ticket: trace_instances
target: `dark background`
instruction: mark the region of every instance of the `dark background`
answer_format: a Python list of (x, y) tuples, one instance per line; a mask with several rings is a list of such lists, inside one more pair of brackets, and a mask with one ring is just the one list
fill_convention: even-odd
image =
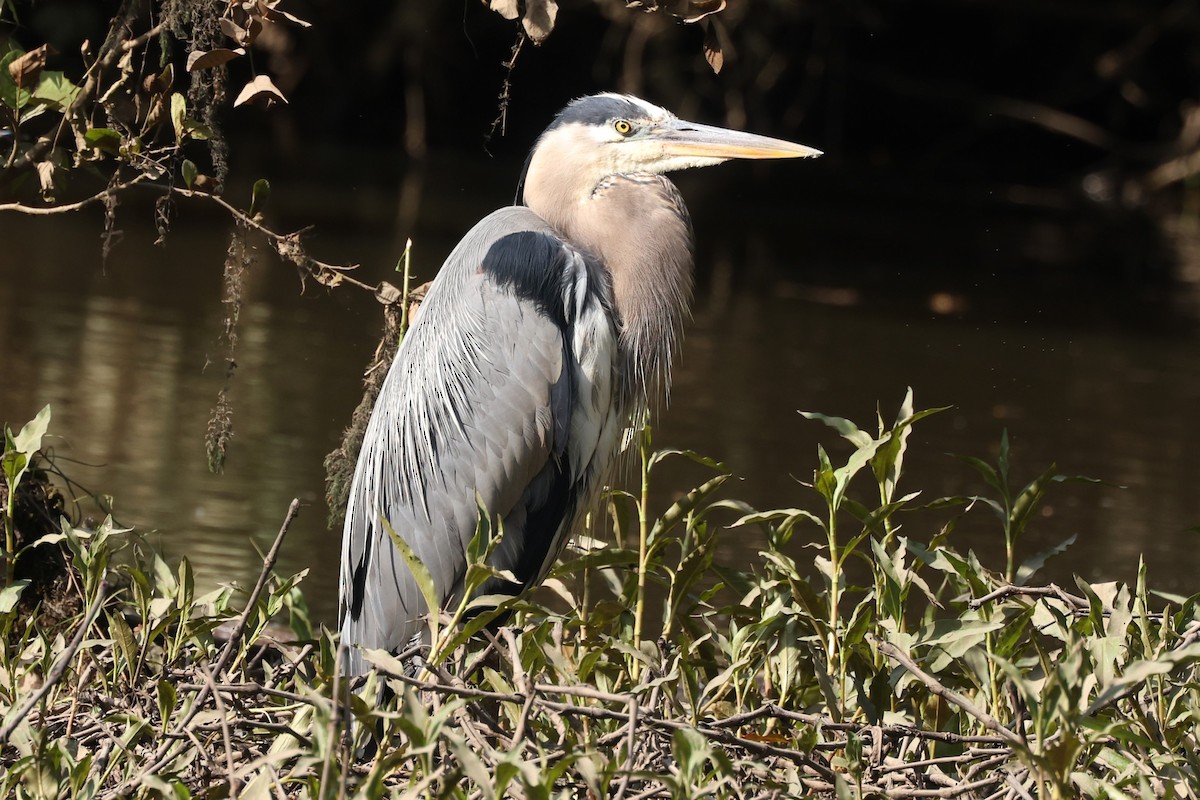
[[(1161, 3), (1123, 0), (845, 2), (841, 0), (733, 2), (716, 16), (727, 35), (724, 70), (715, 76), (702, 56), (703, 28), (657, 13), (626, 9), (622, 0), (564, 0), (553, 35), (540, 47), (525, 44), (513, 72), (508, 135), (492, 137), (486, 146), (496, 154), (522, 153), (552, 113), (571, 98), (598, 90), (632, 91), (685, 113), (776, 134), (792, 134), (819, 142), (832, 160), (887, 168), (914, 176), (1067, 186), (1094, 172), (1110, 172), (1115, 180), (1143, 173), (1174, 152), (1185, 106), (1194, 102), (1200, 77), (1200, 12), (1192, 2)], [(306, 29), (284, 24), (260, 42), (252, 60), (235, 61), (230, 84), (238, 85), (254, 70), (266, 70), (289, 98), (289, 105), (263, 114), (245, 108), (229, 112), (224, 120), (235, 141), (255, 140), (263, 147), (252, 156), (291, 159), (330, 139), (342, 144), (472, 149), (484, 146), (517, 27), (474, 0), (432, 2), (290, 2), (281, 6), (314, 24)], [(16, 38), (28, 47), (47, 40), (61, 52), (50, 66), (72, 70), (82, 39), (100, 40), (115, 3), (44, 2), (18, 3)]]

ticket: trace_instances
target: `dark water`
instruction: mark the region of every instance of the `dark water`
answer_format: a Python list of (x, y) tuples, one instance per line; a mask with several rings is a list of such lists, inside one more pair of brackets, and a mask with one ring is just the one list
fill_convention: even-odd
[[(1014, 480), (1027, 480), (1054, 461), (1065, 472), (1103, 478), (1106, 486), (1066, 486), (1052, 493), (1023, 548), (1026, 554), (1077, 533), (1079, 541), (1048, 573), (1048, 578), (1130, 579), (1143, 552), (1155, 586), (1187, 594), (1200, 588), (1195, 526), (1200, 524), (1200, 439), (1195, 420), (1200, 404), (1198, 237), (1173, 231), (1182, 223), (1118, 225), (1035, 203), (960, 204), (952, 192), (916, 196), (842, 193), (800, 203), (784, 192), (771, 205), (751, 206), (730, 187), (757, 174), (733, 168), (721, 178), (683, 180), (699, 238), (697, 303), (669, 408), (656, 430), (656, 444), (697, 450), (724, 461), (739, 478), (727, 493), (761, 507), (814, 504), (795, 479), (811, 477), (817, 441), (844, 458), (835, 435), (796, 413), (811, 409), (872, 425), (878, 404), (890, 418), (910, 385), (919, 407), (954, 406), (919, 425), (910, 443), (908, 487), (934, 496), (985, 491), (982, 482), (948, 452), (994, 458), (1003, 429), (1012, 437)], [(225, 475), (208, 474), (203, 445), (210, 412), (222, 382), (220, 273), (229, 232), (226, 219), (186, 205), (164, 247), (153, 246), (147, 209), (125, 208), (120, 221), (126, 236), (102, 269), (96, 216), (33, 218), (0, 215), (0, 417), (17, 427), (50, 402), (54, 449), (67, 473), (90, 491), (113, 496), (118, 519), (147, 533), (171, 555), (188, 554), (203, 582), (252, 581), (260, 563), (254, 549), (271, 542), (292, 496), (307, 502), (284, 551), (282, 570), (311, 569), (306, 591), (319, 614), (328, 619), (335, 602), (339, 533), (325, 529), (322, 457), (334, 447), (360, 394), (360, 376), (378, 337), (379, 307), (368, 296), (311, 285), (301, 294), (294, 272), (265, 253), (250, 273), (232, 394), (235, 432)], [(386, 277), (410, 234), (421, 279), (428, 278), (466, 226), (509, 195), (490, 167), (483, 178), (467, 173), (438, 194), (426, 185), (408, 224), (396, 222), (399, 193), (386, 184), (336, 190), (276, 186), (274, 196), (297, 204), (281, 213), (319, 225), (314, 254), (327, 260), (361, 261), (364, 281)], [(996, 525), (978, 510), (962, 524), (958, 543), (993, 555), (1003, 551)], [(660, 504), (705, 477), (697, 467), (678, 465), (660, 476)], [(728, 535), (721, 558), (735, 564), (752, 560), (757, 543), (751, 535)], [(904, 532), (921, 541), (936, 531), (934, 519), (915, 516)]]

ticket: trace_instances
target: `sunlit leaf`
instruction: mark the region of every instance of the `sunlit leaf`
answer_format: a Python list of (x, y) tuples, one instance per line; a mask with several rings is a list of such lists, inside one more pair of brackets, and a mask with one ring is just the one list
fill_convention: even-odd
[(31, 584), (31, 580), (26, 578), (16, 580), (10, 585), (0, 589), (0, 614), (9, 614), (16, 606), (25, 588)]
[(186, 66), (187, 72), (206, 69), (222, 65), (246, 53), (245, 48), (239, 47), (237, 48), (217, 48), (206, 51), (193, 51), (188, 55)]
[(703, 46), (704, 56), (714, 73), (720, 73), (724, 65), (725, 34), (719, 21), (714, 20), (706, 23), (706, 28)]
[(430, 632), (430, 641), (437, 642), (439, 630), (439, 614), (441, 607), (441, 599), (432, 575), (405, 540), (394, 530), (386, 516), (381, 514), (379, 520), (411, 573), (424, 599), (427, 612), (426, 616)]
[(60, 71), (44, 71), (31, 95), (31, 100), (44, 103), (58, 109), (65, 109), (74, 101), (79, 91), (79, 87), (72, 82)]
[(553, 29), (557, 17), (558, 7), (556, 0), (525, 0), (525, 13), (522, 19), (523, 28), (534, 44), (541, 44), (549, 35)]
[(1019, 585), (1025, 585), (1032, 576), (1038, 572), (1049, 558), (1064, 552), (1076, 541), (1077, 535), (1073, 534), (1059, 544), (1038, 553), (1022, 562), (1016, 573), (1015, 583)]
[(191, 189), (195, 181), (198, 174), (198, 170), (194, 162), (188, 159), (184, 159), (181, 163), (181, 174), (188, 189)]
[(45, 405), (32, 420), (25, 424), (17, 435), (12, 439), (17, 450), (30, 456), (40, 450), (42, 441), (51, 420), (51, 405)]
[(187, 111), (187, 103), (185, 97), (180, 92), (175, 92), (170, 95), (170, 115), (177, 142), (182, 140), (186, 132), (185, 122), (185, 118)]
[(91, 128), (86, 131), (84, 135), (85, 140), (91, 147), (113, 153), (118, 152), (122, 139), (121, 134), (116, 130), (109, 128)]
[(798, 412), (807, 419), (818, 421), (835, 430), (843, 437), (859, 448), (869, 446), (873, 440), (871, 436), (858, 428), (854, 423), (844, 418), (829, 416), (815, 412)]
[(267, 179), (263, 178), (258, 180), (253, 184), (251, 202), (248, 213), (252, 217), (262, 213), (265, 209), (266, 205), (269, 200), (271, 191), (270, 183)]
[(287, 103), (287, 99), (277, 87), (269, 76), (265, 74), (259, 74), (243, 87), (234, 101), (234, 107), (242, 105), (260, 96), (271, 98)]
[(516, 19), (519, 15), (519, 0), (484, 0), (490, 9), (501, 15), (503, 18), (511, 20)]

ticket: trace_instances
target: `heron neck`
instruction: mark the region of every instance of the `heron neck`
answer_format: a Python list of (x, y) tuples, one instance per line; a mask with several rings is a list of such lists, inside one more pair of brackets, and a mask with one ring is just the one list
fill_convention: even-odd
[(597, 185), (558, 201), (527, 192), (526, 199), (531, 209), (544, 218), (570, 242), (596, 255), (611, 275), (614, 304), (620, 316), (621, 353), (627, 390), (653, 402), (669, 390), (671, 364), (680, 340), (684, 319), (688, 316), (692, 289), (693, 243), (690, 218), (676, 187), (664, 176), (654, 174), (608, 175)]

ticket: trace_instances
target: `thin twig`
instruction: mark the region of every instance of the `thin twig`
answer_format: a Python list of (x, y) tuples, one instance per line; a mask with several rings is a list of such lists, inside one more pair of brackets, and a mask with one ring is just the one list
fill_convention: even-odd
[(227, 712), (219, 692), (216, 688), (212, 673), (202, 664), (199, 668), (200, 673), (204, 678), (215, 704), (225, 752), (229, 797), (233, 800), (237, 797), (240, 790), (240, 780), (236, 778), (233, 756), (232, 739)]
[(345, 643), (340, 642), (334, 659), (334, 668), (331, 691), (332, 707), (329, 723), (327, 728), (325, 745), (327, 749), (322, 758), (320, 784), (322, 796), (325, 796), (326, 789), (329, 785), (329, 776), (332, 769), (333, 753), (340, 748), (340, 737), (338, 733), (339, 722), (341, 711), (340, 707), (341, 695), (341, 666), (345, 653)]
[(233, 629), (219, 657), (214, 670), (214, 676), (220, 677), (230, 661), (244, 634), (247, 623), (257, 604), (258, 600), (271, 576), (284, 539), (300, 508), (299, 498), (294, 498), (291, 502), (282, 525), (270, 549), (263, 560), (263, 565), (256, 583), (249, 595), (244, 609)]
[(43, 216), (74, 212), (101, 202), (106, 198), (124, 191), (151, 178), (149, 173), (141, 173), (126, 182), (111, 186), (92, 196), (73, 203), (45, 207), (31, 206), (18, 202), (13, 202), (0, 204), (0, 212), (12, 211), (28, 215)]
[(959, 783), (952, 787), (946, 787), (939, 789), (915, 789), (897, 788), (888, 790), (885, 795), (891, 800), (902, 800), (906, 798), (953, 798), (994, 784), (1002, 780), (1000, 776), (990, 776), (982, 780), (966, 783)]
[[(214, 679), (221, 676), (244, 633), (247, 622), (276, 562), (282, 542), (300, 508), (300, 502), (297, 498), (292, 500), (280, 530), (264, 561), (264, 567), (254, 588), (249, 595), (245, 609), (235, 625), (213, 671)], [(110, 794), (117, 797), (124, 796), (146, 776), (154, 774), (169, 762), (176, 743), (168, 739), (155, 753), (149, 766), (134, 778), (126, 780)], [(189, 711), (173, 730), (175, 734), (186, 729), (208, 698), (211, 689), (206, 683), (198, 693)]]
[[(326, 285), (344, 283), (369, 292), (380, 298), (378, 286), (360, 281), (350, 276), (347, 271), (357, 268), (357, 265), (337, 265), (323, 262), (301, 253), (297, 245), (303, 230), (282, 234), (275, 232), (227, 201), (221, 196), (200, 191), (173, 186), (151, 186), (191, 199), (200, 199), (212, 202), (230, 214), (237, 223), (255, 231), (267, 238), (282, 258), (304, 268), (313, 278)], [(46, 207), (32, 206), (18, 202), (0, 204), (0, 212), (8, 211), (37, 216), (48, 216), (78, 211), (96, 204), (138, 185), (150, 185), (145, 183), (153, 177), (148, 173), (141, 173), (128, 181), (109, 187), (88, 198), (72, 203)]]
[(985, 711), (979, 708), (968, 699), (946, 687), (930, 675), (919, 668), (909, 656), (888, 642), (871, 637), (876, 646), (886, 655), (899, 663), (920, 680), (934, 693), (960, 708), (983, 724), (986, 728), (995, 732), (1011, 744), (1019, 746), (1023, 743), (1018, 736)]
[(990, 602), (1010, 596), (1035, 596), (1040, 597), (1051, 596), (1061, 600), (1069, 606), (1076, 608), (1086, 609), (1090, 607), (1088, 601), (1081, 597), (1070, 595), (1055, 584), (1051, 584), (1044, 587), (1031, 587), (1006, 584), (981, 597), (972, 599), (968, 603), (969, 608), (976, 609)]
[[(288, 234), (280, 234), (265, 227), (262, 223), (231, 204), (221, 196), (175, 186), (170, 186), (170, 191), (183, 197), (210, 200), (228, 212), (239, 223), (258, 232), (270, 240), (281, 257), (291, 260), (290, 255), (295, 248), (304, 229)], [(361, 289), (375, 293), (379, 287), (356, 280), (347, 274), (347, 270), (355, 269), (357, 265), (334, 265), (319, 261), (305, 255), (303, 258), (305, 267), (312, 273), (314, 278), (323, 278), (347, 283)]]

